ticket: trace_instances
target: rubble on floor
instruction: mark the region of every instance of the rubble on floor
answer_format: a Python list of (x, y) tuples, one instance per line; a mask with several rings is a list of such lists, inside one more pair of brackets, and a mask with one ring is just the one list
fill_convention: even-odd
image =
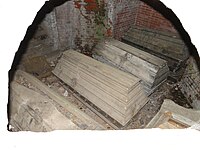
[(187, 109), (180, 106), (176, 104), (171, 100), (169, 99), (165, 99), (163, 104), (162, 104), (161, 108), (154, 118), (150, 121), (150, 123), (145, 127), (148, 128), (152, 128), (171, 129), (181, 129), (188, 128), (197, 124), (200, 122), (200, 111), (196, 111), (191, 109)]

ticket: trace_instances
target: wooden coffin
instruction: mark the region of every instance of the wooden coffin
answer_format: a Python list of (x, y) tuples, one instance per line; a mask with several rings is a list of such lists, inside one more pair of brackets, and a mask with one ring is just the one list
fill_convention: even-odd
[(134, 76), (124, 72), (105, 64), (98, 61), (92, 58), (77, 52), (73, 50), (66, 50), (53, 71), (54, 74), (63, 81), (74, 89), (80, 94), (86, 98), (110, 116), (121, 124), (124, 125), (145, 105), (148, 100), (146, 95), (143, 90), (140, 84), (140, 79)]
[(106, 61), (112, 65), (134, 75), (139, 78), (143, 81), (142, 83), (147, 93), (153, 89), (167, 78), (169, 71), (169, 69), (166, 61), (150, 54), (146, 52), (140, 50), (136, 48), (121, 42), (117, 40), (111, 39), (106, 39), (96, 45), (94, 49), (94, 58), (101, 61)]

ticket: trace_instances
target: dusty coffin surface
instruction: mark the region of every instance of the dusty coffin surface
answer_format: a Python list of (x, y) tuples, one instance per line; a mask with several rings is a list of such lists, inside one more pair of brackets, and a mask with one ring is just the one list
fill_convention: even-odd
[(146, 104), (148, 100), (146, 95), (143, 90), (140, 84), (140, 79), (134, 76), (124, 72), (105, 64), (98, 61), (92, 58), (77, 52), (73, 50), (66, 50), (63, 54), (56, 67), (53, 71), (53, 73), (83, 96), (110, 116), (121, 124), (124, 125)]
[(174, 103), (172, 100), (166, 99), (162, 105), (160, 110), (156, 115), (149, 123), (146, 127), (147, 128), (152, 128), (171, 129), (181, 129), (194, 127), (198, 125), (199, 127), (200, 119), (200, 111), (198, 111), (190, 109), (185, 108)]
[(122, 38), (122, 41), (126, 43), (139, 48), (150, 53), (166, 60), (171, 71), (173, 72), (178, 71), (178, 69), (182, 66), (189, 56), (188, 49), (187, 47), (181, 39), (178, 34), (163, 32), (150, 29), (136, 27), (132, 26), (125, 34)]
[(101, 61), (106, 61), (107, 63), (112, 65), (134, 75), (139, 78), (143, 81), (142, 83), (144, 86), (145, 91), (149, 94), (161, 83), (167, 78), (169, 71), (169, 69), (166, 61), (150, 54), (146, 52), (140, 50), (134, 47), (114, 39), (106, 39), (99, 43), (95, 46), (94, 51), (93, 57), (98, 60)]
[(38, 79), (30, 74), (25, 72), (21, 70), (17, 70), (15, 74), (14, 80), (11, 86), (11, 93), (10, 102), (11, 106), (10, 113), (11, 120), (9, 123), (18, 129), (16, 131), (26, 130), (33, 131), (47, 131), (64, 129), (68, 130), (75, 129), (100, 130), (107, 129), (78, 108), (72, 103), (69, 101), (70, 97), (65, 97), (57, 92), (53, 90)]
[(79, 127), (61, 113), (56, 109), (56, 108), (51, 102), (47, 96), (43, 95), (16, 82), (12, 82), (11, 85), (11, 96), (12, 98), (10, 112), (11, 110), (11, 125), (18, 128), (17, 130), (38, 131), (42, 132), (42, 131), (63, 130), (76, 129), (80, 129)]

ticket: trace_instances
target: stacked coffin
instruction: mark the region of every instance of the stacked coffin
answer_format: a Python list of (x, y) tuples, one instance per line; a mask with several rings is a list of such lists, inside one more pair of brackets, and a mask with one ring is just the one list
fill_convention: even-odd
[(147, 94), (151, 94), (167, 77), (169, 72), (169, 69), (166, 61), (162, 59), (143, 51), (114, 39), (106, 39), (99, 43), (98, 43), (94, 49), (94, 58), (100, 61), (108, 62), (108, 64), (110, 64), (122, 70), (130, 73), (141, 79), (143, 81), (142, 83)]
[(67, 84), (77, 91), (81, 95), (86, 98), (110, 116), (121, 124), (124, 125), (146, 104), (148, 100), (146, 95), (143, 90), (140, 84), (140, 79), (132, 75), (112, 67), (87, 56), (72, 50), (64, 51), (63, 55), (57, 65), (53, 71), (53, 73)]
[(189, 55), (187, 46), (185, 44), (178, 34), (174, 33), (167, 32), (163, 32), (155, 30), (143, 28), (136, 27), (132, 26), (125, 34), (122, 38), (122, 41), (130, 45), (135, 46), (136, 46), (141, 49), (165, 60), (166, 60), (171, 71), (178, 71), (178, 70), (184, 63), (187, 59)]

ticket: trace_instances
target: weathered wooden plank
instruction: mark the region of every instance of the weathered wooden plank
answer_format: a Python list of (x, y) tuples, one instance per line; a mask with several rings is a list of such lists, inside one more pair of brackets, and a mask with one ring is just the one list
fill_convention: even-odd
[(137, 49), (133, 47), (119, 41), (112, 39), (107, 39), (97, 44), (95, 48), (94, 47), (95, 55), (101, 56), (106, 60), (110, 61), (113, 65), (118, 67), (136, 76), (144, 81), (144, 85), (151, 89), (154, 85), (155, 86), (161, 82), (167, 77), (169, 70), (167, 66), (167, 62), (157, 57)]
[(70, 102), (64, 97), (60, 95), (41, 82), (41, 81), (29, 74), (23, 71), (19, 70), (17, 70), (15, 74), (16, 75), (22, 76), (31, 83), (39, 89), (46, 94), (60, 105), (66, 109), (71, 113), (82, 120), (84, 123), (90, 125), (98, 127), (101, 129), (105, 129), (105, 127), (104, 127), (90, 117), (80, 110)]
[[(173, 50), (177, 49), (179, 53), (180, 51), (181, 53), (181, 49), (183, 49), (185, 45), (183, 41), (182, 42), (181, 37), (176, 37), (177, 35), (178, 34), (174, 35), (168, 35), (163, 32), (164, 34), (160, 33), (162, 32), (158, 32), (151, 30), (153, 31), (142, 30), (144, 31), (135, 28), (131, 28), (126, 34), (128, 34), (139, 39), (143, 39), (142, 38), (146, 40), (146, 38), (148, 42), (153, 42), (154, 44), (161, 43), (157, 46), (171, 47), (175, 46), (176, 47), (172, 48)], [(167, 46), (166, 44), (167, 42)]]
[(141, 79), (145, 81), (147, 81), (147, 83), (150, 83), (149, 86), (153, 86), (152, 85), (154, 81), (154, 76), (151, 76), (149, 72), (143, 69), (142, 70), (140, 64), (137, 63), (139, 61), (141, 60), (137, 58), (136, 56), (134, 61), (136, 62), (136, 63), (133, 63), (126, 59), (124, 54), (124, 58), (123, 56), (121, 56), (114, 54), (113, 53), (106, 50), (105, 51), (103, 46), (101, 50), (99, 49), (95, 49), (95, 53), (98, 55), (103, 56), (103, 57), (109, 59), (112, 63), (113, 61), (114, 65), (118, 66), (126, 70), (127, 70), (131, 71), (129, 72), (135, 75)]
[[(87, 66), (83, 67), (83, 66), (79, 64), (79, 66), (74, 61), (70, 61), (70, 58), (64, 59), (61, 58), (60, 61), (61, 64), (67, 65), (69, 68), (74, 69), (74, 68), (78, 69), (82, 72), (85, 73), (91, 77), (96, 79), (96, 81), (98, 81), (102, 82), (103, 85), (107, 85), (106, 86), (111, 88), (111, 90), (115, 90), (120, 94), (125, 95), (121, 97), (123, 98), (121, 99), (126, 99), (128, 100), (127, 101), (125, 100), (125, 104), (129, 103), (130, 99), (132, 99), (134, 95), (138, 92), (142, 90), (142, 86), (138, 85), (140, 84), (139, 82), (132, 87), (128, 93), (124, 92), (126, 93), (122, 92), (124, 91), (124, 87), (118, 86), (117, 82), (110, 82), (110, 78), (109, 78), (105, 76), (102, 75), (104, 74), (98, 74), (98, 73), (96, 74), (93, 70), (91, 71)], [(127, 95), (128, 95), (128, 99), (127, 99)], [(122, 101), (123, 103), (124, 101), (124, 100)], [(115, 94), (117, 93), (112, 93)], [(62, 63), (61, 62), (62, 60)]]
[[(148, 70), (149, 68), (150, 73), (154, 73), (159, 74), (158, 70), (159, 71), (163, 71), (159, 69), (164, 68), (168, 69), (167, 64), (167, 62), (165, 60), (161, 59), (160, 58), (145, 52), (138, 49), (122, 42), (113, 39), (109, 39), (109, 40), (105, 42), (106, 46), (109, 46), (112, 50), (118, 51), (118, 55), (123, 52), (119, 52), (121, 51), (125, 51), (122, 53), (126, 52), (125, 55), (128, 55), (127, 58), (130, 61), (137, 64), (138, 63), (140, 63), (140, 65), (146, 67)], [(136, 61), (134, 60), (138, 58), (138, 60)]]
[[(101, 99), (101, 97), (98, 97), (90, 91), (89, 90), (87, 87), (88, 86), (83, 86), (78, 83), (74, 84), (74, 80), (67, 76), (68, 75), (63, 75), (63, 73), (62, 72), (59, 76), (60, 79), (62, 80), (77, 91), (78, 93), (86, 98), (94, 104), (105, 112), (110, 116), (120, 123), (120, 124), (125, 125), (127, 121), (126, 122), (126, 117), (116, 109)], [(131, 117), (127, 119), (128, 121)]]
[[(120, 66), (126, 67), (127, 66), (134, 66), (133, 69), (144, 67), (148, 70), (149, 74), (152, 74), (152, 76), (156, 76), (154, 75), (159, 71), (159, 67), (155, 65), (153, 65), (147, 61), (140, 58), (134, 55), (129, 55), (131, 54), (121, 49), (114, 46), (112, 46), (102, 45), (100, 49), (100, 47), (96, 48), (96, 53), (101, 53), (108, 57), (109, 57), (110, 61), (111, 60)], [(143, 71), (143, 68), (142, 69)]]
[[(123, 103), (117, 98), (110, 94), (106, 91), (100, 88), (86, 79), (81, 72), (74, 72), (74, 71), (67, 68), (66, 69), (62, 67), (60, 70), (56, 70), (56, 69), (53, 71), (55, 75), (58, 75), (62, 80), (66, 82), (73, 88), (79, 92), (80, 90), (82, 91), (87, 90), (92, 93), (106, 103), (111, 107), (111, 109), (113, 108), (120, 113), (125, 116), (126, 116), (132, 112), (132, 109), (134, 109), (133, 104), (135, 104), (137, 99), (137, 101), (142, 101), (146, 98), (143, 92), (141, 91), (135, 94), (136, 95), (132, 98), (130, 103), (129, 104), (125, 104)], [(75, 87), (77, 86), (78, 83), (81, 87), (86, 87), (83, 89)], [(68, 78), (69, 76), (70, 80), (73, 80), (74, 84), (66, 78)], [(68, 73), (64, 73), (68, 70), (69, 71)], [(85, 95), (82, 96), (86, 97)], [(108, 91), (110, 90), (108, 89), (107, 89)], [(87, 96), (89, 97), (88, 94)]]
[[(108, 90), (109, 87), (109, 93), (114, 96), (117, 96), (117, 98), (122, 99), (121, 102), (127, 104), (130, 102), (130, 101), (137, 93), (138, 92), (142, 90), (142, 88), (139, 84), (133, 90), (128, 93), (122, 93), (123, 89), (120, 88), (116, 85), (109, 82), (111, 80), (106, 80), (108, 79), (104, 77), (103, 79), (99, 78), (101, 77), (97, 75), (96, 76), (92, 74), (95, 74), (89, 70), (86, 69), (88, 68), (84, 68), (78, 67), (77, 69), (77, 66), (68, 60), (62, 60), (61, 58), (62, 62), (61, 61), (58, 65), (57, 69), (58, 67), (59, 69), (60, 65), (64, 65), (65, 66), (69, 69), (76, 71), (76, 73), (80, 72), (88, 76), (88, 78), (83, 78), (89, 82), (93, 81), (93, 83), (94, 83), (100, 87), (101, 87)], [(75, 67), (76, 69), (73, 68)], [(127, 96), (128, 94), (128, 98)]]
[(88, 65), (88, 68), (94, 70), (96, 72), (100, 72), (118, 82), (124, 86), (128, 87), (126, 88), (130, 88), (134, 85), (139, 83), (138, 82), (141, 80), (133, 76), (119, 70), (115, 68), (109, 66), (93, 59), (85, 55), (83, 55), (79, 53), (72, 50), (68, 50), (63, 53), (64, 56), (62, 57), (68, 56), (68, 57), (73, 59), (79, 64), (84, 64)]
[[(103, 42), (98, 44), (96, 47), (102, 49), (102, 47), (108, 51), (115, 54), (119, 56), (123, 56), (123, 57), (130, 53), (132, 57), (137, 58), (140, 62), (138, 63), (145, 63), (146, 67), (147, 67), (153, 72), (159, 71), (158, 70), (158, 69), (167, 65), (166, 62), (167, 61), (161, 60), (161, 59), (149, 54), (138, 49), (121, 42), (120, 41), (108, 39), (109, 40), (107, 40)], [(129, 59), (130, 56), (126, 58)], [(117, 43), (118, 43), (119, 41), (119, 44), (114, 44)], [(157, 58), (157, 60), (155, 59)], [(145, 56), (146, 55), (148, 56)]]
[[(113, 96), (113, 98), (115, 98), (122, 102), (124, 102), (123, 99), (127, 99), (128, 98), (124, 95), (119, 93), (113, 89), (108, 87), (108, 86), (102, 83), (100, 83), (102, 82), (97, 80), (99, 79), (94, 78), (89, 74), (85, 71), (80, 68), (79, 67), (78, 71), (72, 69), (74, 68), (70, 68), (70, 64), (65, 63), (65, 64), (60, 63), (59, 65), (58, 63), (58, 67), (60, 71), (64, 71), (69, 76), (76, 77), (77, 79), (81, 78), (86, 81), (92, 84), (93, 84), (99, 88), (100, 90), (105, 91), (105, 93), (109, 94)], [(55, 69), (54, 72), (55, 74)]]
[(184, 48), (184, 43), (180, 41), (182, 40), (178, 39), (174, 39), (173, 37), (165, 36), (161, 34), (155, 33), (151, 33), (147, 31), (148, 32), (143, 31), (145, 32), (140, 32), (139, 29), (137, 33), (135, 30), (130, 30), (124, 35), (128, 35), (127, 34), (133, 37), (140, 38), (147, 39), (147, 41), (153, 41), (154, 45), (155, 44), (161, 43), (159, 44), (162, 45), (167, 46), (164, 44), (169, 43), (170, 45), (168, 46), (177, 46), (175, 47), (179, 48), (179, 53), (180, 51), (180, 49)]
[[(142, 89), (139, 84), (140, 80), (133, 76), (109, 66), (95, 60), (89, 57), (74, 51), (70, 50), (64, 52), (62, 57), (59, 61), (56, 67), (53, 71), (53, 73), (70, 86), (74, 89), (80, 94), (109, 115), (121, 124), (124, 125), (131, 119), (148, 100)], [(119, 92), (118, 93), (119, 89), (124, 90)], [(110, 82), (112, 85), (111, 87)]]
[(111, 39), (110, 38), (111, 43), (115, 46), (125, 51), (138, 57), (150, 63), (151, 64), (161, 67), (165, 66), (166, 65), (167, 65), (165, 61), (165, 60), (162, 59), (148, 53), (134, 47), (129, 45), (122, 42), (118, 42), (117, 40)]
[[(72, 88), (76, 89), (76, 85), (79, 84), (87, 89), (92, 92), (96, 94), (94, 95), (102, 98), (101, 99), (108, 103), (110, 105), (117, 110), (122, 113), (125, 113), (126, 109), (126, 105), (123, 105), (123, 103), (117, 102), (119, 101), (109, 94), (108, 95), (108, 91), (104, 90), (104, 91), (99, 88), (99, 87), (92, 83), (85, 80), (84, 75), (80, 72), (81, 73), (76, 73), (71, 70), (68, 68), (65, 69), (63, 66), (60, 71), (62, 71), (63, 72), (59, 74), (58, 77), (63, 79), (64, 81), (65, 76), (67, 76), (72, 80), (73, 80), (75, 84), (71, 84)], [(63, 73), (67, 71), (70, 71), (67, 74)], [(53, 73), (56, 75), (57, 75), (55, 70)], [(107, 101), (108, 100), (110, 101)]]
[(154, 55), (154, 54), (158, 54), (155, 56), (157, 56), (165, 60), (169, 60), (167, 59), (170, 58), (175, 61), (178, 62), (182, 60), (180, 58), (179, 60), (178, 54), (174, 53), (174, 55), (168, 56), (170, 55), (166, 54), (165, 50), (159, 47), (158, 46), (151, 43), (144, 42), (140, 40), (130, 36), (131, 35), (128, 35), (122, 39), (127, 43), (126, 41), (127, 41), (134, 44), (142, 47), (146, 49), (146, 52), (148, 52)]
[(98, 111), (86, 102), (76, 94), (74, 94), (72, 95), (76, 98), (83, 104), (87, 107), (98, 116), (107, 123), (114, 129), (117, 130), (115, 129), (119, 129), (119, 127), (114, 124), (108, 119)]
[[(84, 70), (85, 70), (92, 75), (96, 76), (100, 80), (103, 82), (103, 81), (107, 82), (108, 86), (110, 85), (112, 88), (117, 90), (118, 92), (123, 94), (124, 93), (128, 94), (132, 92), (132, 90), (136, 88), (140, 83), (141, 82), (137, 82), (133, 84), (131, 85), (133, 86), (127, 86), (124, 82), (122, 85), (120, 82), (122, 82), (109, 74), (107, 74), (107, 75), (102, 72), (96, 68), (91, 67), (89, 63), (89, 65), (81, 63), (82, 62), (77, 62), (77, 60), (74, 60), (69, 57), (67, 57), (63, 56), (64, 59), (61, 58), (63, 62), (70, 62), (76, 66), (74, 67), (78, 67), (83, 69)], [(114, 72), (115, 71), (110, 72), (113, 74)], [(125, 83), (125, 78), (124, 79), (124, 81)], [(134, 78), (136, 78), (135, 75)], [(115, 74), (117, 74), (116, 72)], [(122, 76), (124, 77), (126, 77), (124, 76)], [(126, 79), (127, 81), (127, 78)]]
[[(128, 93), (128, 91), (127, 87), (126, 87), (122, 85), (116, 81), (113, 80), (107, 77), (103, 74), (98, 72), (94, 72), (96, 71), (92, 69), (88, 69), (88, 67), (84, 65), (80, 64), (79, 65), (79, 69), (87, 71), (92, 77), (95, 77), (103, 83), (109, 87), (109, 86), (112, 87), (114, 88), (112, 89), (117, 89), (115, 90), (122, 94), (127, 93)], [(71, 58), (63, 59), (61, 57), (61, 60), (63, 63), (71, 65), (72, 67), (76, 67), (76, 69), (78, 65), (77, 63), (73, 63), (73, 60), (69, 59)]]

